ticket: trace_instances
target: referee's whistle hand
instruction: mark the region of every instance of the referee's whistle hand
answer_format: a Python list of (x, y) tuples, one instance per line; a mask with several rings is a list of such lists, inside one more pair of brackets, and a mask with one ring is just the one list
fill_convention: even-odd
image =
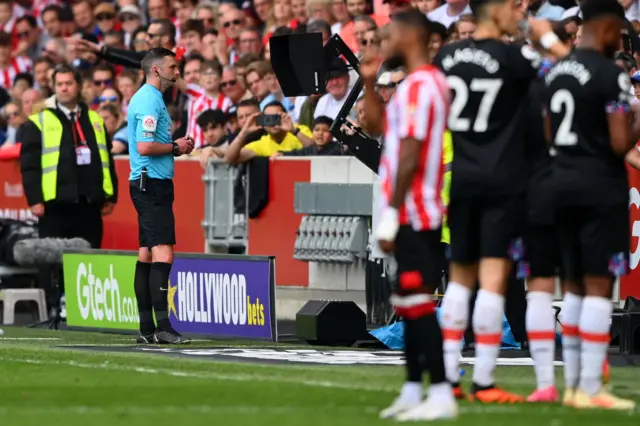
[(186, 136), (178, 139), (174, 141), (178, 146), (179, 152), (182, 154), (187, 154), (191, 152), (193, 150), (194, 144), (192, 139)]

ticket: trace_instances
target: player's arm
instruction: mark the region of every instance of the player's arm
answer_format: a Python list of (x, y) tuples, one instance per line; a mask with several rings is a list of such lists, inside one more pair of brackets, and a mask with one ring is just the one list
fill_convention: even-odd
[(384, 124), (385, 108), (383, 100), (375, 90), (375, 86), (378, 70), (380, 66), (380, 62), (379, 58), (372, 56), (365, 56), (360, 63), (359, 73), (364, 82), (364, 106), (367, 117), (367, 125), (363, 127), (363, 130), (370, 135), (381, 135), (384, 131)]
[(545, 50), (553, 55), (557, 59), (565, 57), (571, 52), (571, 48), (563, 43), (555, 33), (552, 26), (551, 21), (531, 18), (529, 19), (530, 31), (530, 35), (532, 39), (540, 44)]
[(625, 157), (625, 161), (632, 167), (638, 170), (640, 170), (640, 151), (637, 146), (635, 149), (631, 149), (626, 155)]
[(617, 77), (613, 76), (610, 78), (603, 79), (605, 86), (605, 96), (607, 119), (610, 137), (611, 146), (614, 152), (621, 156), (625, 156), (633, 147), (640, 136), (640, 121), (633, 115), (630, 103), (631, 95), (630, 96), (631, 82), (629, 76), (624, 72), (620, 72)]
[(397, 210), (401, 207), (405, 199), (407, 193), (412, 183), (413, 176), (417, 168), (420, 149), (421, 144), (427, 142), (421, 142), (413, 138), (403, 138), (400, 145), (397, 178), (390, 203), (391, 207)]

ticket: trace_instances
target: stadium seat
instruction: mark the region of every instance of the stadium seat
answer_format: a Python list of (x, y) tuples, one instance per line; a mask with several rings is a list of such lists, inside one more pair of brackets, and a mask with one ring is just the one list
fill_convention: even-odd
[(0, 298), (3, 302), (3, 324), (8, 325), (13, 324), (15, 319), (15, 306), (17, 302), (26, 301), (33, 301), (37, 303), (40, 321), (46, 321), (48, 317), (46, 304), (45, 293), (42, 289), (4, 289), (0, 291)]

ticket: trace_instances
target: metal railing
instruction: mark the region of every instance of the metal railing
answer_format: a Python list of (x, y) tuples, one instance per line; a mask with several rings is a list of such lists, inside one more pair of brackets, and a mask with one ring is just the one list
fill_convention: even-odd
[(244, 189), (244, 211), (237, 213), (235, 209), (234, 201), (235, 183), (240, 169), (228, 165), (219, 159), (211, 159), (208, 163), (203, 178), (205, 185), (205, 210), (202, 225), (205, 234), (206, 252), (217, 252), (231, 249), (246, 248), (248, 240), (248, 172), (242, 177), (242, 185)]

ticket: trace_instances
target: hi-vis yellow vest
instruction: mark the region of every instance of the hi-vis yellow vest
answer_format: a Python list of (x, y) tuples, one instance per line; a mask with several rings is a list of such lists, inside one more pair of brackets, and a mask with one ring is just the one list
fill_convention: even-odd
[[(450, 201), (451, 171), (451, 166), (453, 155), (453, 151), (452, 136), (450, 131), (446, 131), (444, 135), (443, 146), (443, 163), (445, 167), (445, 172), (443, 178), (443, 182), (441, 195), (444, 206), (448, 206)], [(447, 216), (445, 215), (443, 219), (441, 241), (447, 244), (450, 244), (450, 231), (447, 222)]]
[[(55, 200), (57, 195), (57, 180), (60, 152), (60, 146), (63, 134), (63, 125), (55, 114), (49, 110), (45, 110), (32, 115), (28, 118), (38, 127), (42, 134), (42, 155), (41, 159), (42, 175), (42, 185), (43, 197), (45, 202)], [(103, 173), (103, 190), (107, 197), (113, 195), (113, 186), (110, 169), (109, 154), (107, 146), (105, 128), (102, 118), (95, 112), (90, 110), (88, 114), (96, 139), (99, 151)]]

